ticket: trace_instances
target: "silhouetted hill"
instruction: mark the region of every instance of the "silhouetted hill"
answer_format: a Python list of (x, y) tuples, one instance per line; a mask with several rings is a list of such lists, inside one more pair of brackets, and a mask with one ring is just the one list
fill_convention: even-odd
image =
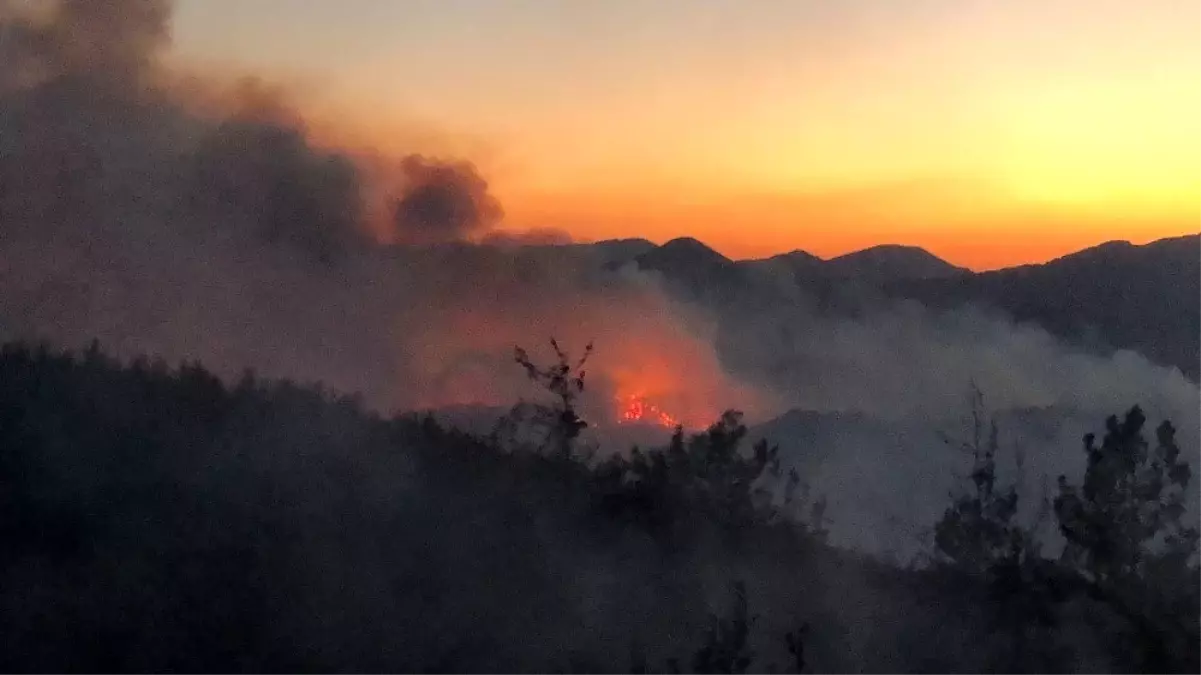
[(633, 262), (640, 269), (661, 274), (670, 289), (691, 298), (718, 302), (726, 300), (739, 292), (746, 280), (742, 269), (733, 261), (694, 238), (685, 237), (671, 240), (634, 258)]
[(648, 240), (639, 238), (604, 240), (580, 245), (586, 246), (599, 253), (608, 261), (624, 261), (631, 260), (652, 250), (656, 247), (654, 243)]
[[(197, 365), (173, 370), (158, 362), (123, 367), (92, 349), (80, 359), (6, 345), (0, 352), (0, 601), (0, 669), (5, 671), (380, 672), (629, 672), (634, 650), (644, 647), (656, 672), (669, 657), (690, 657), (704, 637), (714, 599), (727, 595), (731, 580), (744, 579), (763, 640), (755, 652), (764, 662), (788, 659), (781, 636), (803, 620), (820, 621), (805, 646), (809, 662), (819, 671), (903, 670), (939, 664), (938, 670), (998, 670), (1007, 656), (960, 637), (965, 626), (981, 637), (988, 634), (978, 583), (949, 574), (912, 573), (831, 549), (800, 530), (748, 512), (749, 488), (734, 481), (717, 493), (701, 489), (746, 466), (746, 460), (711, 460), (712, 473), (649, 490), (638, 463), (608, 462), (593, 469), (578, 461), (500, 453), (486, 443), (416, 418), (384, 420), (318, 390), (246, 378), (231, 388)], [(729, 432), (688, 440), (688, 452), (699, 468)], [(939, 646), (920, 655), (879, 649), (880, 643), (907, 644), (910, 630)], [(831, 602), (854, 593), (872, 602)]]
[(855, 314), (887, 297), (913, 299), (933, 308), (948, 309), (971, 305), (999, 310), (1018, 321), (1035, 323), (1073, 344), (1103, 353), (1116, 349), (1131, 349), (1162, 365), (1174, 366), (1196, 381), (1201, 375), (1201, 237), (1192, 234), (1138, 246), (1125, 242), (1110, 242), (1043, 263), (978, 273), (954, 266), (917, 247), (882, 245), (826, 261), (800, 250), (761, 260), (733, 261), (692, 238), (677, 239), (637, 256), (634, 261), (642, 269), (660, 272), (672, 288), (719, 306), (758, 307), (771, 312), (774, 303), (790, 302), (788, 294), (780, 294), (779, 282), (790, 283), (813, 299), (816, 308), (824, 312)]
[[(594, 243), (529, 247), (522, 260), (543, 267), (567, 260), (587, 260), (597, 268), (612, 271), (627, 264), (662, 276), (668, 291), (684, 299), (703, 302), (714, 308), (772, 312), (795, 302), (798, 294), (806, 296), (820, 313), (859, 315), (889, 298), (913, 299), (931, 308), (948, 309), (970, 305), (998, 310), (1018, 321), (1037, 324), (1071, 343), (1101, 353), (1119, 349), (1133, 350), (1160, 364), (1176, 367), (1195, 381), (1201, 376), (1201, 304), (1201, 237), (1192, 234), (1138, 246), (1125, 242), (1110, 242), (1043, 263), (978, 273), (956, 267), (919, 248), (886, 244), (825, 261), (801, 250), (760, 260), (734, 261), (693, 238), (678, 238), (659, 246), (642, 239), (614, 240)], [(521, 274), (521, 265), (511, 265), (499, 250), (459, 244), (430, 248), (396, 249), (396, 255), (446, 259), (444, 266), (455, 264), (512, 268), (512, 274)], [(588, 263), (571, 269), (590, 268)]]
[(819, 257), (800, 249), (763, 259), (739, 261), (739, 266), (752, 272), (779, 275), (796, 283), (821, 277), (824, 273), (825, 261)]
[(912, 279), (925, 279), (953, 277), (971, 273), (967, 269), (955, 266), (919, 247), (895, 245), (880, 245), (827, 260), (824, 266), (825, 273), (836, 277), (886, 281)]
[(638, 238), (626, 238), (590, 242), (563, 244), (549, 244), (527, 247), (546, 252), (560, 251), (585, 253), (594, 257), (603, 266), (621, 265), (656, 248), (655, 244), (649, 240)]
[(728, 258), (693, 237), (681, 237), (669, 241), (638, 256), (637, 261), (643, 268), (661, 270), (678, 269), (688, 266), (697, 266), (712, 269), (730, 266), (734, 263)]
[(795, 249), (788, 252), (775, 255), (767, 258), (747, 260), (743, 262), (778, 262), (792, 265), (803, 264), (820, 264), (825, 261), (820, 257), (801, 249)]
[[(196, 364), (172, 369), (158, 361), (122, 366), (92, 347), (80, 357), (9, 345), (0, 348), (0, 620), (0, 671), (133, 671), (630, 672), (644, 659), (655, 672), (682, 655), (701, 673), (730, 589), (749, 604), (750, 671), (778, 672), (774, 664), (789, 663), (784, 636), (805, 622), (804, 662), (818, 672), (1135, 670), (1140, 652), (1134, 628), (1104, 598), (1086, 594), (1071, 571), (1042, 560), (1036, 583), (1019, 577), (1002, 588), (950, 566), (907, 570), (827, 545), (819, 523), (797, 522), (762, 498), (777, 476), (766, 443), (747, 450), (737, 414), (664, 449), (596, 460), (505, 451), (422, 418), (383, 419), (362, 409), (354, 398), (246, 375), (232, 387)], [(792, 413), (776, 426), (861, 428), (865, 420), (840, 414)], [(1016, 649), (1007, 631), (1034, 621), (1034, 608), (1047, 620), (1041, 637)], [(813, 486), (866, 507), (862, 480)], [(1196, 672), (1192, 651), (1182, 651), (1173, 660)]]
[(707, 269), (718, 269), (731, 265), (744, 269), (783, 271), (799, 281), (822, 279), (852, 279), (876, 282), (912, 279), (944, 278), (971, 273), (967, 269), (955, 266), (919, 247), (895, 245), (882, 245), (850, 253), (827, 260), (800, 249), (762, 259), (732, 261), (694, 238), (680, 238), (668, 242), (657, 248), (640, 254), (637, 258), (643, 269), (655, 269), (671, 275), (689, 266)]
[(1191, 235), (1161, 240), (1139, 246), (1122, 241), (1103, 244), (1049, 262), (950, 278), (893, 283), (886, 288), (893, 295), (916, 299), (930, 306), (947, 308), (971, 303), (1001, 310), (1017, 320), (1034, 322), (1066, 339), (1100, 349), (1117, 348), (1137, 351), (1157, 362), (1176, 367), (1196, 381), (1200, 373), (1201, 339), (1201, 235)]

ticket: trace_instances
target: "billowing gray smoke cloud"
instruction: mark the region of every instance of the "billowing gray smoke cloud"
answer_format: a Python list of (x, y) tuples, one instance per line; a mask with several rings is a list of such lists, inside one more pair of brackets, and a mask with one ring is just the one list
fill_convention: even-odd
[(832, 537), (835, 542), (911, 560), (930, 549), (930, 530), (948, 504), (948, 495), (964, 488), (972, 462), (960, 443), (971, 436), (970, 401), (973, 387), (984, 395), (984, 416), (998, 421), (1001, 444), (999, 471), (1003, 480), (1020, 486), (1020, 516), (1033, 524), (1045, 497), (1052, 496), (1057, 475), (1082, 476), (1085, 466), (1081, 436), (1101, 430), (1104, 419), (1139, 404), (1155, 423), (1168, 419), (1177, 427), (1180, 447), (1195, 458), (1201, 448), (1201, 391), (1178, 370), (1159, 367), (1129, 350), (1102, 357), (1070, 348), (1036, 325), (1018, 325), (995, 313), (968, 306), (952, 311), (932, 311), (915, 302), (869, 303), (858, 317), (819, 312), (812, 300), (799, 295), (781, 306), (744, 311), (736, 308), (724, 315), (716, 342), (725, 366), (773, 391), (785, 405), (808, 412), (781, 417), (758, 432), (781, 445), (782, 453), (828, 501)]
[[(70, 1), (40, 6), (37, 15), (10, 7), (1, 14), (0, 93), (4, 100), (0, 173), (5, 188), (0, 200), (7, 238), (33, 228), (43, 238), (47, 228), (80, 229), (83, 220), (98, 238), (107, 229), (173, 228), (202, 239), (250, 238), (290, 247), (300, 253), (327, 262), (365, 240), (363, 197), (365, 177), (347, 156), (315, 147), (298, 116), (268, 88), (251, 82), (235, 88), (218, 119), (189, 108), (187, 85), (163, 70), (159, 60), (169, 41), (170, 3), (160, 0), (102, 2)], [(401, 182), (394, 200), (394, 220), (401, 240), (452, 241), (494, 226), (503, 212), (470, 162), (437, 162), (415, 154), (396, 162)]]
[[(125, 87), (132, 91), (145, 84), (143, 79), (169, 41), (170, 3), (162, 0), (136, 0), (116, 2), (91, 2), (87, 0), (60, 0), (56, 3), (7, 1), (0, 4), (0, 21), (4, 22), (0, 51), (4, 58), (3, 81), (6, 90), (69, 75), (87, 76), (113, 87)], [(35, 16), (28, 20), (26, 12)]]
[[(125, 357), (144, 351), (171, 359), (203, 358), (230, 372), (238, 361), (280, 374), (299, 363), (319, 364), (310, 374), (318, 377), (354, 369), (355, 351), (329, 350), (325, 341), (350, 334), (334, 331), (353, 297), (346, 285), (328, 283), (330, 276), (352, 276), (352, 268), (328, 264), (368, 241), (359, 223), (359, 176), (348, 159), (315, 148), (283, 105), (252, 86), (241, 87), (232, 110), (218, 117), (191, 111), (184, 87), (161, 68), (159, 59), (168, 42), (169, 3), (158, 0), (74, 1), (36, 6), (36, 14), (8, 7), (0, 17), (4, 55), (0, 64), (0, 278), (6, 290), (0, 303), (0, 326), (7, 336), (40, 337), (76, 345), (94, 336)], [(384, 358), (388, 351), (366, 349), (364, 359)]]
[[(600, 275), (588, 249), (521, 251), (514, 244), (561, 242), (567, 238), (557, 231), (494, 232), (502, 210), (471, 163), (414, 155), (394, 161), (331, 150), (314, 142), (302, 118), (270, 84), (251, 79), (235, 83), (192, 82), (165, 70), (160, 59), (168, 42), (168, 2), (47, 4), (37, 17), (11, 9), (3, 14), (3, 30), (22, 39), (7, 42), (0, 110), (0, 281), (0, 337), (45, 338), (62, 345), (83, 345), (94, 337), (122, 358), (151, 353), (172, 362), (195, 358), (230, 379), (249, 366), (268, 376), (321, 381), (339, 390), (361, 392), (369, 403), (384, 410), (464, 403), (506, 404), (535, 393), (511, 360), (514, 343), (541, 343), (551, 334), (576, 349), (595, 337), (606, 355), (591, 376), (593, 419), (610, 417), (617, 376), (642, 378), (626, 385), (655, 394), (672, 385), (665, 363), (688, 372), (690, 393), (673, 410), (709, 422), (733, 396), (705, 338), (685, 331), (655, 287)], [(98, 35), (121, 35), (126, 45), (117, 57)], [(382, 219), (376, 209), (381, 202), (392, 210)], [(462, 245), (465, 239), (485, 241), (487, 246)]]
[(489, 194), (486, 182), (469, 162), (444, 163), (416, 155), (405, 158), (401, 164), (401, 172), (405, 183), (403, 193), (396, 202), (395, 221), (398, 236), (402, 241), (433, 242), (460, 240), (471, 234), (489, 228), (502, 218), (502, 210), (498, 201)]
[(5, 187), (0, 202), (5, 237), (44, 240), (52, 231), (68, 240), (87, 233), (86, 245), (128, 246), (124, 236), (153, 237), (168, 229), (195, 242), (238, 239), (280, 243), (317, 258), (328, 259), (362, 236), (358, 229), (360, 217), (359, 177), (348, 159), (313, 148), (302, 129), (282, 114), (285, 110), (248, 97), (227, 118), (214, 120), (189, 112), (180, 96), (169, 91), (170, 77), (157, 65), (168, 40), (169, 3), (156, 0), (99, 3), (73, 0), (43, 7), (44, 15), (28, 16), (8, 9), (0, 19), (3, 32), (3, 115), (0, 126), (5, 141), (0, 151), (0, 179)]

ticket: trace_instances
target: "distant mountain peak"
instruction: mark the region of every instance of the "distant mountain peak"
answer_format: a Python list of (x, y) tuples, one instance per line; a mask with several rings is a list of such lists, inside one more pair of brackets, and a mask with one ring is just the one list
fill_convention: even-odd
[(651, 248), (655, 247), (654, 243), (647, 239), (639, 237), (630, 237), (626, 238), (614, 238), (598, 240), (589, 243), (589, 245), (596, 246), (635, 246)]
[(1046, 262), (1026, 264), (994, 271), (1016, 270), (1026, 272), (1033, 270), (1063, 266), (1073, 267), (1078, 265), (1115, 264), (1137, 264), (1141, 261), (1146, 261), (1152, 264), (1163, 264), (1171, 260), (1182, 260), (1187, 263), (1201, 254), (1201, 235), (1192, 234), (1160, 239), (1143, 244), (1135, 244), (1128, 240), (1111, 240), (1057, 257)]
[(772, 274), (782, 274), (791, 275), (794, 280), (806, 280), (823, 277), (825, 261), (820, 257), (800, 249), (797, 249), (765, 258), (740, 261), (741, 265), (750, 270)]
[(657, 272), (663, 275), (671, 288), (678, 292), (683, 291), (688, 298), (728, 298), (742, 287), (744, 281), (742, 269), (730, 259), (694, 238), (682, 237), (669, 241), (634, 258), (638, 268)]
[[(1118, 255), (1126, 255), (1144, 247), (1133, 244), (1128, 240), (1111, 240), (1058, 257), (1044, 264), (1073, 260), (1087, 260)], [(1156, 244), (1160, 242), (1152, 242)]]
[(760, 259), (752, 262), (777, 261), (788, 261), (793, 262), (797, 261), (816, 262), (824, 262), (824, 260), (818, 256), (802, 249), (794, 249), (790, 251), (774, 255), (764, 259)]
[(854, 259), (881, 258), (897, 258), (922, 259), (934, 261), (950, 266), (950, 264), (919, 246), (896, 244), (880, 244), (832, 258), (830, 261)]
[(715, 258), (719, 258), (724, 261), (730, 262), (730, 259), (720, 253), (699, 240), (692, 237), (680, 237), (669, 240), (660, 246), (659, 250), (667, 252), (674, 252), (704, 255)]
[(837, 274), (854, 277), (897, 280), (902, 279), (919, 279), (949, 277), (969, 273), (966, 269), (954, 265), (917, 246), (893, 244), (884, 244), (875, 246), (836, 257), (827, 261), (827, 267)]
[(665, 265), (670, 266), (683, 265), (713, 267), (730, 265), (733, 261), (695, 238), (687, 237), (680, 237), (669, 241), (639, 256), (638, 261), (642, 267), (658, 268)]

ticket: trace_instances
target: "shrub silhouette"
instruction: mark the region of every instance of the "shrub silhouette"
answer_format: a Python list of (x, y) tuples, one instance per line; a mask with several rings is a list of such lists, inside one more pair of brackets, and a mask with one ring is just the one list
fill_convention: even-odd
[(1056, 623), (1055, 606), (1065, 598), (1055, 592), (1048, 562), (1041, 557), (1041, 546), (1033, 531), (1016, 521), (1020, 496), (1015, 485), (998, 486), (997, 457), (1000, 450), (1000, 432), (995, 419), (987, 419), (983, 393), (973, 384), (971, 395), (971, 439), (957, 445), (972, 458), (969, 489), (955, 497), (934, 529), (936, 551), (943, 562), (955, 570), (983, 581), (984, 599), (992, 609), (992, 624), (996, 633), (1009, 641), (1011, 652), (999, 667), (1009, 671), (1036, 672), (1054, 668), (1056, 657), (1050, 630)]
[(634, 448), (628, 458), (617, 453), (600, 464), (594, 472), (601, 492), (601, 505), (609, 513), (633, 519), (664, 535), (685, 535), (677, 528), (700, 517), (708, 523), (719, 525), (728, 536), (737, 538), (739, 531), (754, 524), (773, 522), (778, 511), (771, 503), (769, 489), (760, 483), (779, 475), (778, 448), (762, 440), (753, 446), (749, 455), (739, 451), (747, 432), (741, 411), (730, 410), (706, 430), (686, 439), (682, 429), (677, 427), (667, 448), (647, 449)]
[(988, 423), (987, 439), (984, 437), (983, 396), (978, 390), (973, 390), (972, 405), (972, 440), (961, 447), (972, 455), (971, 491), (956, 498), (935, 528), (935, 541), (938, 551), (957, 566), (975, 574), (987, 574), (998, 565), (1019, 561), (1028, 545), (1026, 534), (1014, 522), (1018, 504), (1018, 495), (1015, 487), (1001, 488), (996, 483), (996, 457), (999, 447), (999, 433), (995, 420)]
[(529, 379), (549, 391), (557, 400), (553, 407), (536, 404), (518, 404), (498, 424), (493, 436), (512, 446), (519, 446), (526, 440), (521, 437), (530, 431), (529, 426), (538, 427), (545, 435), (539, 451), (548, 451), (560, 459), (570, 458), (579, 435), (589, 425), (578, 415), (577, 402), (585, 387), (585, 365), (593, 351), (593, 343), (588, 343), (580, 359), (574, 363), (553, 337), (550, 342), (558, 360), (552, 366), (540, 367), (533, 362), (525, 349), (519, 346), (514, 348), (514, 359), (525, 371)]
[[(705, 633), (703, 644), (692, 657), (690, 673), (747, 673), (755, 662), (755, 654), (750, 645), (750, 629), (756, 622), (757, 617), (749, 614), (746, 584), (740, 581), (732, 583), (733, 602), (724, 616), (710, 614), (710, 624)], [(802, 673), (806, 670), (805, 643), (809, 628), (808, 623), (803, 623), (795, 630), (785, 633), (784, 642), (793, 667), (782, 672)], [(669, 672), (680, 672), (678, 659), (669, 659), (668, 666)], [(773, 663), (766, 671), (776, 673), (782, 671)]]
[(1175, 428), (1166, 420), (1156, 430), (1156, 444), (1153, 449), (1144, 436), (1145, 415), (1136, 405), (1120, 420), (1112, 415), (1106, 422), (1106, 433), (1099, 447), (1092, 433), (1083, 438), (1088, 463), (1082, 486), (1077, 487), (1059, 476), (1059, 493), (1053, 504), (1061, 532), (1067, 542), (1062, 559), (1085, 582), (1089, 595), (1119, 612), (1136, 626), (1145, 669), (1198, 671), (1198, 608), (1201, 598), (1197, 559), (1199, 534), (1197, 528), (1184, 524), (1185, 500), (1192, 472), (1175, 441)]
[(1088, 459), (1082, 487), (1073, 486), (1064, 475), (1058, 478), (1059, 491), (1053, 503), (1054, 516), (1067, 545), (1058, 560), (1043, 559), (1039, 542), (1031, 532), (1014, 521), (1019, 500), (1015, 487), (997, 488), (995, 460), (999, 445), (996, 423), (990, 423), (986, 440), (983, 433), (982, 396), (973, 392), (973, 440), (963, 446), (973, 454), (972, 490), (956, 498), (934, 529), (937, 550), (952, 567), (988, 580), (1000, 624), (1028, 648), (1026, 633), (1056, 624), (1057, 607), (1080, 598), (1099, 603), (1113, 612), (1131, 628), (1135, 667), (1152, 672), (1193, 672), (1198, 669), (1199, 589), (1197, 528), (1184, 524), (1185, 500), (1192, 469), (1182, 457), (1170, 422), (1165, 421), (1156, 429), (1156, 445), (1153, 450), (1141, 433), (1147, 419), (1136, 405), (1120, 421), (1113, 415), (1106, 422), (1106, 436), (1099, 447), (1093, 434), (1085, 436), (1084, 447)]

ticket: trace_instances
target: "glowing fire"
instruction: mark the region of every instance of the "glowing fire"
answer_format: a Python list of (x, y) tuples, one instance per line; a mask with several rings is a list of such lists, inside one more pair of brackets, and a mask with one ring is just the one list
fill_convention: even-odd
[(645, 396), (638, 394), (623, 396), (618, 396), (619, 415), (618, 424), (656, 424), (666, 427), (675, 427), (681, 424), (678, 419), (662, 410), (654, 404), (646, 400)]

